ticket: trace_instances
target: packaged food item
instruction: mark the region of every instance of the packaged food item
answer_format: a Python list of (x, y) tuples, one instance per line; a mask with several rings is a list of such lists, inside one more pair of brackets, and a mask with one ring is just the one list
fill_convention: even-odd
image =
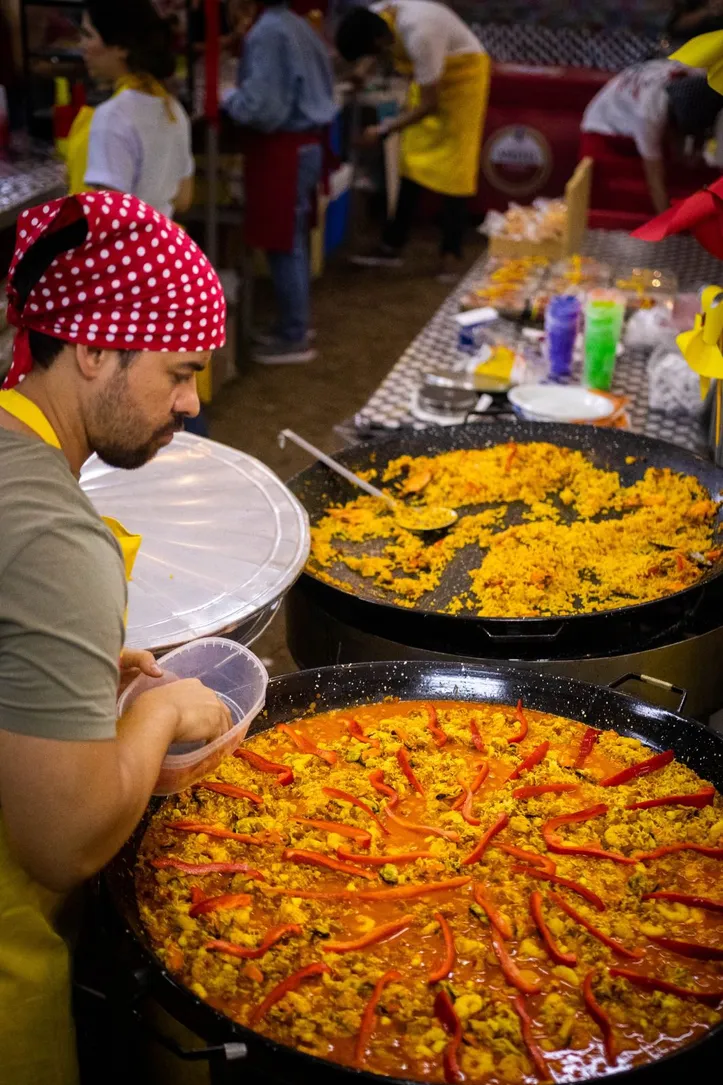
[(608, 286), (612, 276), (612, 268), (592, 257), (575, 254), (553, 264), (550, 270), (550, 278), (565, 283), (568, 287), (579, 286)]
[(677, 278), (672, 272), (646, 268), (634, 268), (616, 280), (615, 287), (624, 293), (628, 311), (651, 308), (656, 305), (665, 305), (672, 308), (677, 290)]
[(526, 241), (534, 243), (562, 240), (567, 226), (567, 205), (564, 200), (537, 199), (532, 205), (524, 206), (512, 203), (504, 214), (497, 212), (489, 212), (481, 229), (490, 237), (502, 238), (513, 241)]
[(457, 349), (464, 354), (476, 355), (482, 346), (504, 343), (514, 343), (518, 335), (516, 324), (501, 318), (496, 309), (488, 308), (467, 310), (456, 315), (454, 319), (458, 329)]

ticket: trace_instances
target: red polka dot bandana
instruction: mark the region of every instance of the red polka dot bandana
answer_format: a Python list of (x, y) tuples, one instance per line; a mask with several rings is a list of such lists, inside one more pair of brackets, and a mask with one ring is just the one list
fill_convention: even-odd
[[(97, 192), (59, 199), (23, 212), (17, 223), (16, 248), (9, 275), (9, 322), (19, 329), (15, 339), (12, 364), (4, 386), (13, 388), (33, 366), (28, 343), (29, 329), (66, 341), (102, 349), (177, 352), (206, 352), (224, 345), (226, 308), (220, 280), (204, 254), (183, 230), (134, 196), (115, 192)], [(14, 285), (14, 272), (29, 249), (43, 236), (83, 217), (88, 225), (86, 241), (54, 258), (23, 304)]]

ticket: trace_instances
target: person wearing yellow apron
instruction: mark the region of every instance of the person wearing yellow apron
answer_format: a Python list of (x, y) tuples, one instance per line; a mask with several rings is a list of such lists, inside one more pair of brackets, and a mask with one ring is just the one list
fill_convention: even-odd
[(186, 210), (192, 205), (194, 166), (189, 118), (178, 100), (170, 94), (162, 82), (173, 75), (175, 67), (169, 27), (157, 14), (150, 0), (125, 0), (121, 3), (109, 3), (105, 0), (90, 0), (84, 6), (81, 45), (88, 73), (97, 85), (114, 87), (112, 97), (95, 108), (84, 106), (75, 119), (68, 138), (65, 154), (70, 194), (96, 189), (113, 189), (134, 194), (169, 217)]
[(459, 272), (468, 199), (477, 192), (483, 126), (488, 102), (491, 64), (474, 33), (449, 7), (434, 0), (384, 0), (368, 9), (356, 8), (345, 17), (337, 30), (336, 43), (339, 53), (363, 75), (376, 59), (390, 58), (397, 72), (412, 79), (406, 109), (394, 118), (364, 130), (360, 142), (370, 146), (396, 132), (401, 132), (400, 188), (395, 216), (386, 225), (381, 247), (370, 254), (354, 258), (354, 262), (364, 266), (399, 266), (422, 189), (442, 195), (442, 272), (447, 275)]
[[(0, 1085), (75, 1085), (78, 1074), (70, 1006), (69, 952), (58, 928), (66, 896), (116, 854), (143, 814), (167, 749), (173, 742), (211, 740), (230, 726), (229, 713), (212, 692), (193, 680), (147, 691), (119, 721), (115, 718), (119, 686), (140, 670), (157, 677), (159, 672), (149, 652), (123, 652), (126, 588), (140, 540), (114, 521), (103, 522), (78, 484), (81, 466), (93, 452), (115, 467), (137, 468), (169, 443), (184, 418), (199, 410), (194, 377), (224, 338), (225, 309), (219, 279), (198, 247), (175, 225), (130, 195), (95, 193), (52, 201), (21, 214), (8, 288), (10, 321), (17, 329), (11, 368), (0, 393)], [(185, 268), (196, 268), (191, 290)]]

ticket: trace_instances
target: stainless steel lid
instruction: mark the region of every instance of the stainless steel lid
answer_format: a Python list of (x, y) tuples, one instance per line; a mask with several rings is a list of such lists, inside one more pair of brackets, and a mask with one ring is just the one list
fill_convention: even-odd
[(181, 433), (154, 460), (136, 472), (110, 468), (93, 456), (80, 474), (82, 487), (101, 514), (119, 519), (127, 530), (144, 536), (129, 587), (127, 645), (156, 651), (177, 646), (195, 638), (233, 631), (243, 624), (254, 627), (254, 619), (284, 594), (303, 569), (310, 549), (309, 517), (299, 502), (268, 467), (247, 454), (191, 434)]

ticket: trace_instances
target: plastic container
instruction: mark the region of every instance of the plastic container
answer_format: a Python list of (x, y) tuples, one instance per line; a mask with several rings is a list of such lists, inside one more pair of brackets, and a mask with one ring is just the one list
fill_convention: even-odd
[(581, 312), (581, 303), (578, 297), (568, 294), (552, 297), (545, 313), (546, 355), (551, 379), (562, 379), (570, 376), (575, 343), (578, 332)]
[(253, 720), (263, 708), (269, 676), (261, 661), (242, 645), (228, 639), (211, 637), (197, 640), (172, 651), (158, 660), (164, 676), (158, 679), (140, 676), (125, 691), (118, 704), (118, 715), (122, 715), (142, 693), (180, 679), (195, 678), (217, 693), (231, 711), (234, 725), (227, 733), (208, 744), (189, 744), (171, 747), (165, 758), (153, 794), (168, 795), (182, 790), (213, 772), (220, 762), (242, 742)]
[(584, 362), (583, 382), (588, 388), (608, 391), (612, 384), (618, 345), (621, 335), (625, 311), (625, 299), (619, 291), (611, 290), (596, 290), (589, 293), (585, 308)]

